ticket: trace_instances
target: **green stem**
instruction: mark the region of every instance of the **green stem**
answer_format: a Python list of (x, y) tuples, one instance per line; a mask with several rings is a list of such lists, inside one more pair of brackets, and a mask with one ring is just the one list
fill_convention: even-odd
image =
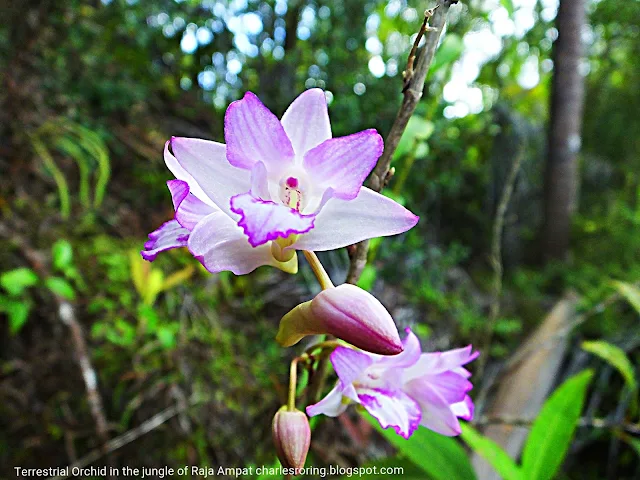
[(319, 350), (323, 351), (327, 350), (331, 352), (337, 347), (341, 345), (340, 341), (334, 340), (325, 340), (327, 341), (322, 341), (313, 345), (306, 350), (305, 354), (316, 357), (316, 355), (312, 355), (313, 351)]
[(316, 255), (313, 251), (309, 251), (303, 250), (305, 257), (310, 265), (312, 269), (314, 274), (318, 280), (322, 289), (325, 290), (334, 287), (333, 283)]
[(303, 357), (297, 357), (292, 360), (290, 367), (290, 374), (289, 387), (287, 409), (290, 411), (296, 411), (296, 400), (297, 378), (297, 362)]

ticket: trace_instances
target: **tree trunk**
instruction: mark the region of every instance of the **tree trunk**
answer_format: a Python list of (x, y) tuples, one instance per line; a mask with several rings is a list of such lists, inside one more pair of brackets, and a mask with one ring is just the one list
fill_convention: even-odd
[(550, 110), (550, 122), (548, 136), (548, 148), (545, 181), (544, 209), (545, 217), (542, 234), (542, 255), (544, 260), (565, 258), (568, 249), (572, 215), (576, 207), (579, 176), (578, 175), (577, 155), (580, 149), (582, 116), (584, 93), (584, 80), (579, 68), (583, 53), (583, 45), (581, 33), (586, 23), (586, 0), (561, 0), (556, 20), (558, 38), (555, 43), (553, 56), (554, 64)]

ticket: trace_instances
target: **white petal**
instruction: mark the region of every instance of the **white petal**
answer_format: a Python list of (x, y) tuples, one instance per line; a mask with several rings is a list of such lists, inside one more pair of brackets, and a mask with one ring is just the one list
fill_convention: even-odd
[(306, 91), (297, 97), (288, 108), (281, 119), (282, 125), (291, 142), (296, 155), (296, 161), (301, 161), (305, 153), (326, 140), (332, 137), (331, 129), (327, 106), (326, 97), (321, 89), (314, 88)]
[(349, 201), (333, 198), (320, 210), (312, 230), (299, 238), (295, 245), (295, 249), (320, 251), (337, 249), (367, 239), (398, 234), (407, 231), (417, 223), (418, 217), (394, 201), (362, 186), (357, 197)]
[(171, 142), (168, 140), (165, 144), (164, 155), (165, 164), (175, 177), (177, 180), (185, 181), (188, 185), (191, 193), (200, 200), (210, 205), (215, 205), (209, 197), (204, 192), (198, 183), (194, 179), (180, 164), (172, 153), (170, 152), (169, 147)]
[[(234, 218), (238, 217), (230, 211), (230, 198), (234, 195), (248, 191), (250, 187), (250, 172), (234, 167), (226, 160), (225, 145), (215, 142), (191, 138), (173, 137), (171, 141), (171, 147), (176, 158), (180, 165), (197, 183), (208, 198), (223, 211)], [(197, 191), (191, 190), (199, 198)]]
[(338, 385), (332, 390), (319, 402), (306, 408), (306, 413), (311, 417), (321, 414), (332, 417), (336, 417), (345, 411), (347, 407), (347, 403), (342, 401), (343, 397), (342, 392)]
[(229, 217), (219, 210), (207, 216), (195, 226), (189, 237), (188, 246), (193, 255), (211, 272), (215, 273), (227, 270), (239, 275), (248, 273), (263, 265), (273, 265), (277, 264), (271, 253), (269, 243), (256, 248), (251, 247), (241, 228)]

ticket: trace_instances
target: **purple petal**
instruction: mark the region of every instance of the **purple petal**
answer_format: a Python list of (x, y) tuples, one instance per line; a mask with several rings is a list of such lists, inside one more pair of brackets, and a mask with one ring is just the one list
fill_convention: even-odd
[(392, 427), (396, 433), (407, 440), (420, 424), (422, 414), (419, 405), (410, 397), (400, 390), (390, 390), (380, 389), (358, 388), (358, 397), (362, 405), (366, 408), (369, 413), (377, 419), (383, 429)]
[(464, 400), (461, 402), (451, 405), (451, 409), (454, 414), (458, 417), (464, 420), (468, 421), (472, 421), (474, 414), (474, 405), (472, 399), (467, 395)]
[(328, 201), (318, 214), (315, 224), (315, 228), (296, 242), (296, 249), (313, 250), (317, 251), (332, 250), (354, 244), (366, 239), (397, 234), (407, 231), (417, 223), (418, 217), (394, 201), (363, 186), (355, 200), (347, 201), (335, 198)]
[[(171, 141), (171, 147), (179, 164), (197, 183), (216, 206), (226, 213), (230, 215), (229, 202), (233, 195), (250, 190), (250, 173), (232, 166), (226, 160), (224, 144), (198, 139), (179, 137), (173, 137)], [(188, 181), (191, 191), (195, 194), (192, 185)], [(200, 200), (204, 200), (197, 195)]]
[(249, 273), (258, 267), (264, 265), (275, 265), (276, 262), (272, 255), (269, 247), (265, 245), (254, 249), (248, 242), (242, 231), (232, 219), (219, 210), (207, 216), (195, 226), (189, 238), (188, 246), (193, 255), (212, 273), (229, 270), (237, 275)]
[(293, 163), (294, 153), (291, 143), (282, 125), (278, 119), (258, 98), (254, 93), (247, 92), (243, 99), (231, 103), (226, 112), (224, 122), (224, 130), (227, 147), (227, 158), (230, 164), (241, 169), (251, 170), (255, 163), (261, 161), (271, 173), (280, 172), (283, 168)]
[(207, 204), (198, 199), (195, 195), (191, 194), (189, 186), (186, 181), (178, 180), (170, 180), (167, 184), (171, 193), (175, 211), (176, 211), (175, 218), (185, 229), (192, 230), (198, 222), (206, 216), (212, 213), (218, 209)]
[(305, 154), (303, 162), (303, 167), (316, 184), (326, 188), (333, 187), (335, 197), (347, 200), (355, 198), (360, 190), (364, 181), (375, 165), (383, 150), (383, 139), (373, 128), (348, 136), (328, 139)]
[(377, 364), (385, 368), (404, 369), (414, 365), (419, 360), (421, 353), (421, 346), (419, 340), (416, 335), (412, 332), (410, 328), (406, 328), (405, 331), (408, 334), (402, 342), (403, 346), (403, 351), (397, 355), (389, 356), (382, 356)]
[(461, 434), (460, 425), (457, 417), (452, 410), (450, 404), (434, 389), (427, 383), (419, 381), (413, 381), (404, 386), (404, 391), (419, 404), (422, 414), (420, 424), (438, 433), (448, 436), (455, 436)]
[(298, 160), (302, 159), (305, 153), (331, 137), (331, 127), (329, 119), (326, 98), (323, 91), (317, 87), (306, 91), (297, 97), (285, 112), (281, 120), (282, 125), (292, 145)]
[(345, 411), (348, 405), (342, 401), (343, 397), (342, 390), (339, 385), (336, 385), (324, 398), (317, 403), (306, 408), (306, 412), (309, 417), (312, 417), (321, 414), (332, 417), (336, 417)]
[(206, 195), (200, 186), (188, 172), (182, 167), (178, 161), (170, 151), (169, 149), (171, 141), (167, 141), (165, 144), (164, 155), (165, 164), (175, 177), (176, 179), (184, 181), (189, 185), (190, 192), (202, 201), (213, 206), (213, 203), (210, 198)]
[(176, 220), (172, 220), (165, 223), (156, 230), (148, 235), (149, 240), (145, 243), (144, 248), (141, 254), (144, 259), (151, 262), (155, 259), (158, 253), (167, 250), (187, 246), (187, 242), (190, 234), (190, 232), (179, 224)]
[(350, 385), (361, 377), (365, 371), (373, 362), (373, 360), (370, 355), (364, 352), (345, 347), (339, 346), (331, 354), (330, 359), (334, 369), (340, 380), (344, 386)]
[(415, 378), (420, 378), (426, 374), (431, 375), (436, 375), (448, 371), (450, 371), (466, 379), (470, 376), (469, 372), (461, 366), (477, 358), (479, 352), (472, 352), (472, 345), (463, 348), (451, 350), (443, 352), (423, 353), (417, 363), (405, 371), (405, 380), (408, 382)]
[(436, 375), (427, 374), (424, 381), (429, 383), (448, 403), (452, 404), (462, 402), (466, 396), (466, 395), (473, 387), (472, 383), (464, 377), (457, 374), (452, 371), (446, 371)]
[(313, 228), (316, 215), (302, 215), (297, 211), (282, 204), (277, 204), (270, 201), (265, 201), (252, 197), (251, 192), (231, 197), (231, 211), (241, 216), (238, 224), (244, 231), (253, 247), (260, 246), (271, 240), (275, 240), (279, 237), (285, 238), (292, 234), (304, 234)]

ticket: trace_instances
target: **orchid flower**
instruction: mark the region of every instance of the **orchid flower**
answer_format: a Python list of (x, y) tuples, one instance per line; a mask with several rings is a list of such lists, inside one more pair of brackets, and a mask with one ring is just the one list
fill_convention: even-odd
[(150, 261), (161, 251), (184, 246), (212, 273), (229, 270), (236, 274), (245, 274), (262, 265), (271, 265), (294, 274), (297, 269), (296, 250), (331, 250), (347, 246), (369, 238), (399, 234), (413, 227), (419, 218), (394, 201), (362, 186), (383, 150), (383, 140), (374, 129), (332, 139), (326, 100), (322, 89), (310, 89), (299, 96), (289, 107), (280, 121), (253, 93), (247, 92), (243, 99), (233, 102), (226, 111), (224, 124), (225, 144), (198, 139), (174, 137), (165, 145), (165, 163), (176, 179), (168, 182), (175, 210), (175, 217), (150, 234), (141, 256)]
[(335, 349), (330, 358), (339, 380), (333, 390), (318, 403), (307, 407), (306, 412), (311, 417), (320, 414), (335, 417), (344, 412), (349, 403), (361, 404), (385, 428), (392, 427), (401, 437), (408, 438), (421, 425), (446, 436), (455, 436), (461, 433), (458, 417), (470, 421), (473, 417), (474, 405), (467, 393), (473, 386), (468, 379), (471, 374), (463, 366), (478, 357), (478, 352), (472, 352), (472, 347), (434, 353), (422, 353), (418, 338), (407, 328), (407, 336), (403, 342), (404, 351), (396, 356), (381, 356), (340, 346)]

